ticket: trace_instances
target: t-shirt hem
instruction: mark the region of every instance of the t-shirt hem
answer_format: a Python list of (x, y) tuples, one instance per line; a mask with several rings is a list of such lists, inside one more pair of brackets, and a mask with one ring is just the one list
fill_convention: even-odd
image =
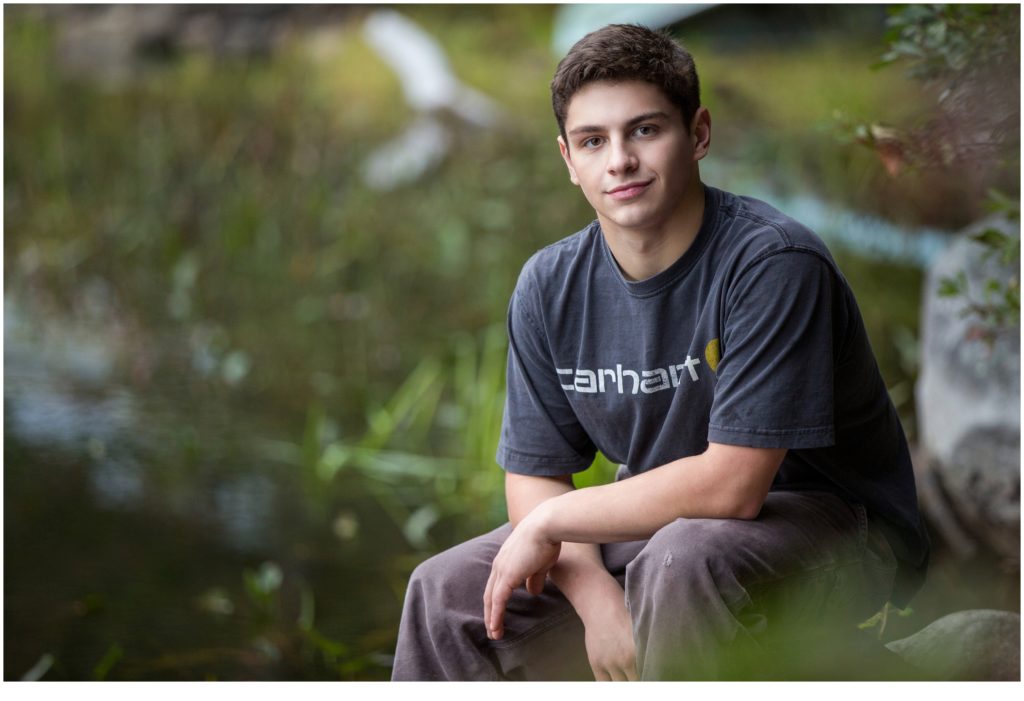
[(577, 473), (587, 469), (592, 463), (594, 459), (583, 461), (579, 459), (556, 458), (523, 454), (508, 448), (499, 448), (496, 457), (497, 463), (506, 471), (511, 473), (538, 476), (558, 476)]
[(829, 447), (835, 444), (834, 430), (831, 426), (800, 429), (774, 429), (727, 427), (709, 423), (708, 441), (748, 447), (767, 448), (806, 449)]

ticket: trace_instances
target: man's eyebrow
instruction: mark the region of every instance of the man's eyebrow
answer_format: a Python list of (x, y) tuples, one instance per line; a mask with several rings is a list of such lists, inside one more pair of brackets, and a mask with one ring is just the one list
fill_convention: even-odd
[[(626, 128), (631, 127), (641, 122), (657, 119), (670, 119), (669, 115), (662, 111), (651, 111), (631, 118), (625, 124)], [(567, 134), (571, 135), (600, 132), (606, 131), (606, 127), (595, 125), (581, 125), (570, 130)]]

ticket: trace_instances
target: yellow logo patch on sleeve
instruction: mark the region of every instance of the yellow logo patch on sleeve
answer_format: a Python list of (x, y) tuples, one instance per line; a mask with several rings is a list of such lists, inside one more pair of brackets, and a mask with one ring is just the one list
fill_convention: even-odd
[(720, 361), (720, 343), (718, 338), (714, 338), (708, 343), (705, 349), (705, 358), (710, 368), (713, 372), (717, 372), (717, 368)]

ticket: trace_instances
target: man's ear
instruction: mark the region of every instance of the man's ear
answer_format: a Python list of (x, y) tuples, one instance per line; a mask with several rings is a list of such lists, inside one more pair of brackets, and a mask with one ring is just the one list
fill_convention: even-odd
[(694, 154), (694, 161), (703, 159), (707, 154), (709, 150), (711, 141), (711, 121), (710, 114), (706, 107), (699, 107), (692, 121), (690, 131), (690, 136)]
[(571, 161), (571, 157), (567, 145), (560, 134), (557, 139), (561, 155), (568, 169), (570, 176), (570, 180), (573, 184), (578, 186), (579, 182), (574, 168)]

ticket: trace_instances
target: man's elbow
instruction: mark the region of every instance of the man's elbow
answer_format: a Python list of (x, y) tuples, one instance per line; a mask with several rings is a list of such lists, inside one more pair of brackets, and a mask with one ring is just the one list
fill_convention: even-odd
[(764, 503), (765, 497), (761, 496), (759, 497), (748, 497), (747, 499), (738, 501), (733, 508), (731, 518), (742, 520), (754, 520), (758, 518)]
[(723, 514), (722, 518), (742, 520), (754, 520), (758, 518), (765, 501), (768, 492), (759, 485), (742, 485), (731, 493), (719, 509)]
[(731, 493), (723, 492), (709, 498), (697, 512), (684, 515), (690, 517), (720, 519), (755, 520), (759, 515), (764, 502), (764, 496), (758, 496), (736, 492)]
[(758, 518), (775, 476), (786, 453), (785, 449), (752, 448), (711, 443), (703, 456), (710, 462), (716, 488), (721, 496), (719, 506), (722, 517), (743, 520), (754, 520)]

